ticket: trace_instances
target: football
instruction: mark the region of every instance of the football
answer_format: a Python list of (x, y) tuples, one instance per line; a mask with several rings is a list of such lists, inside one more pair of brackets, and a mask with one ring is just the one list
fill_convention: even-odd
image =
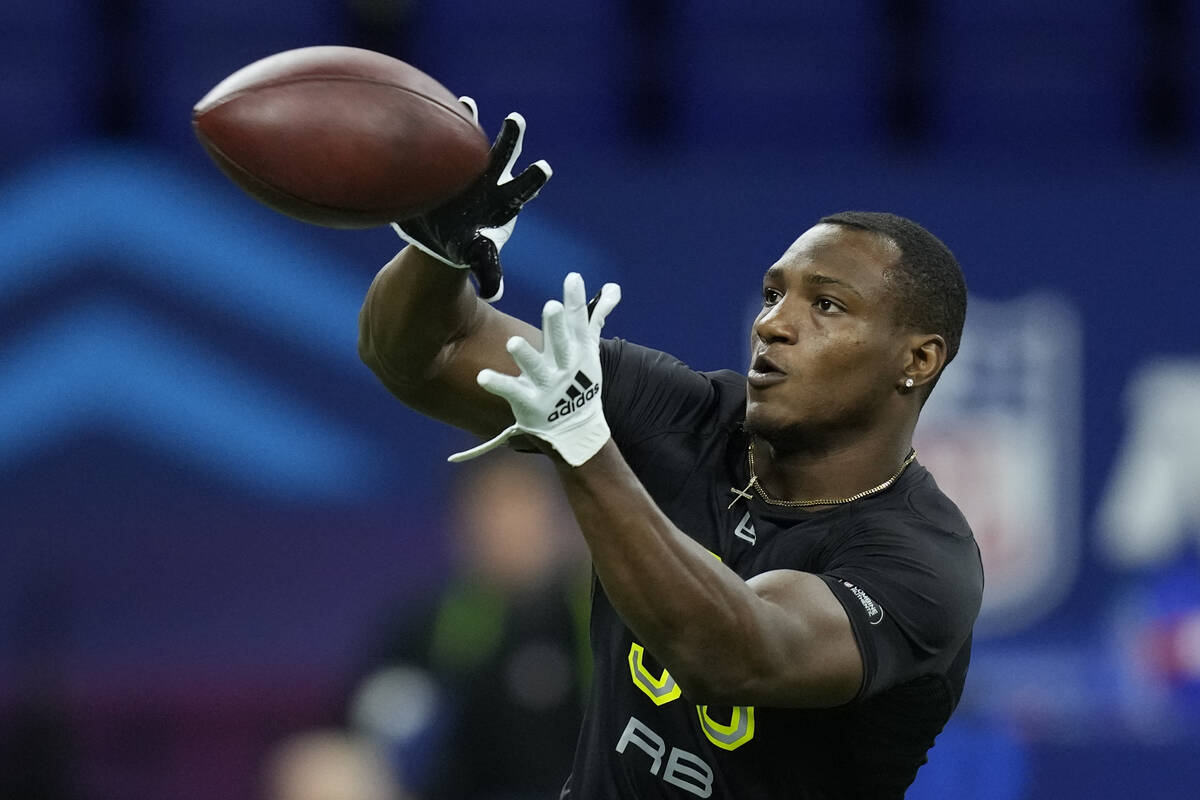
[(486, 168), (490, 143), (466, 106), (435, 79), (403, 61), (372, 51), (342, 46), (320, 46), (282, 52), (250, 64), (221, 81), (193, 107), (192, 126), (203, 147), (224, 173), (251, 196), (276, 210), (306, 222), (336, 228), (361, 228), (382, 225), (432, 209), (464, 188)]

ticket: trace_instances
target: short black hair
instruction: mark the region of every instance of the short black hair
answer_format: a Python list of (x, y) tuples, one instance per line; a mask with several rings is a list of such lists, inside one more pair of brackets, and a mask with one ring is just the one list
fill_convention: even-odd
[(846, 211), (822, 217), (817, 224), (834, 224), (870, 231), (891, 240), (900, 251), (899, 259), (884, 275), (895, 292), (896, 321), (900, 326), (919, 331), (939, 334), (946, 342), (948, 364), (958, 352), (967, 306), (967, 292), (964, 278), (957, 260), (948, 247), (934, 235), (919, 224), (898, 215), (882, 212)]

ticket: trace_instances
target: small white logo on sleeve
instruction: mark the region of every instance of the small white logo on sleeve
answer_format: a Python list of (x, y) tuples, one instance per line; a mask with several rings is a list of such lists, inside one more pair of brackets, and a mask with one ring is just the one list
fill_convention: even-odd
[(876, 625), (880, 623), (884, 616), (883, 609), (860, 588), (847, 581), (842, 581), (843, 585), (848, 588), (851, 592), (860, 602), (863, 606), (867, 614), (869, 624)]

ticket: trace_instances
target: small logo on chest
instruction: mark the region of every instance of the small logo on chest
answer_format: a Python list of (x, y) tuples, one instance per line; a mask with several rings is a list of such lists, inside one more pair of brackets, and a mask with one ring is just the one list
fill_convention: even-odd
[(750, 513), (748, 510), (742, 518), (735, 529), (734, 534), (738, 537), (746, 541), (751, 545), (756, 544), (756, 534), (754, 526), (750, 522)]

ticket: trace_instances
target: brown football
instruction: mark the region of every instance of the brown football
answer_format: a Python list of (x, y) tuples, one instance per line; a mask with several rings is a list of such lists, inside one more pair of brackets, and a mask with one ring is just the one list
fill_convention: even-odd
[(465, 106), (440, 83), (407, 63), (376, 52), (339, 45), (297, 49), (276, 54), (239, 69), (207, 93), (193, 108), (193, 128), (204, 148), (226, 175), (256, 199), (285, 214), (310, 223), (339, 228), (372, 227), (418, 214), (442, 203), (465, 187), (485, 169), (490, 143)]

